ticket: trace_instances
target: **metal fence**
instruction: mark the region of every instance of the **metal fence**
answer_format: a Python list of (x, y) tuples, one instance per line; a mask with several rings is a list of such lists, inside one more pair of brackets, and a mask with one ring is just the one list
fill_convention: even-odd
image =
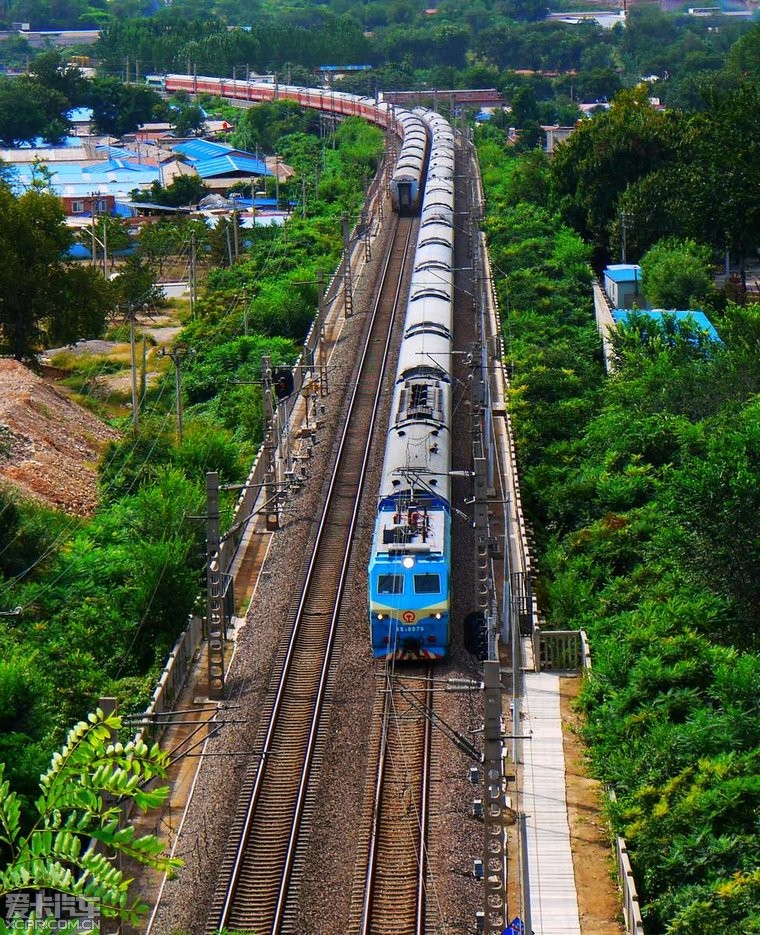
[[(371, 225), (377, 210), (378, 200), (384, 196), (385, 165), (383, 162), (368, 191), (366, 213), (354, 227), (349, 237), (351, 248), (342, 258), (326, 288), (320, 309), (304, 342), (302, 353), (293, 368), (294, 392), (289, 398), (279, 402), (276, 417), (281, 433), (289, 435), (293, 432), (294, 411), (305, 383), (314, 372), (314, 364), (324, 322), (334, 303), (340, 300), (345, 281), (346, 263), (350, 264), (352, 274), (357, 275), (362, 262), (367, 256), (365, 242), (357, 235), (358, 225)], [(184, 685), (204, 635), (202, 617), (191, 616), (185, 629), (176, 642), (168, 657), (144, 717), (149, 720), (173, 707)], [(230, 526), (235, 531), (222, 540), (219, 552), (221, 575), (230, 575), (235, 555), (244, 535), (247, 522), (253, 515), (266, 478), (266, 462), (263, 445), (257, 453), (237, 502)], [(158, 740), (166, 724), (157, 717), (155, 726), (151, 731), (153, 740)], [(234, 575), (232, 581), (232, 594), (236, 591)]]
[[(645, 935), (644, 928), (635, 881), (625, 839), (616, 835), (615, 842), (616, 859), (619, 885), (621, 890), (623, 906), (623, 917), (627, 935)], [(592, 670), (590, 650), (585, 630), (579, 631), (584, 673), (590, 678)], [(614, 791), (608, 790), (609, 797), (613, 802), (616, 798)]]
[[(145, 711), (146, 720), (172, 709), (184, 685), (195, 658), (196, 653), (201, 642), (203, 634), (202, 618), (192, 614), (188, 620), (188, 625), (176, 642), (169, 655), (150, 702)], [(155, 727), (151, 731), (151, 739), (157, 742), (165, 724), (161, 725), (158, 718)]]
[(583, 650), (580, 630), (552, 630), (544, 631), (539, 627), (535, 627), (532, 635), (534, 643), (534, 655), (541, 670), (550, 670), (570, 672), (579, 672), (583, 666)]

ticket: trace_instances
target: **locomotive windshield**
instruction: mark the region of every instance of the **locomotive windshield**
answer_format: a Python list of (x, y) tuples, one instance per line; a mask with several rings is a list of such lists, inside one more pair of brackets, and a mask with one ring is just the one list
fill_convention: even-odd
[(379, 594), (403, 594), (403, 576), (395, 574), (382, 574), (378, 576), (377, 590)]
[(414, 574), (414, 589), (416, 594), (427, 594), (440, 593), (440, 578), (438, 574), (424, 574)]

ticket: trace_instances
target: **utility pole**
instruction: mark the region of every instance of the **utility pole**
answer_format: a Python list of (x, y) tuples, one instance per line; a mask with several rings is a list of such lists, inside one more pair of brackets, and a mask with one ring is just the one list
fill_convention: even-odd
[(90, 192), (91, 208), (91, 265), (95, 266), (97, 262), (96, 253), (96, 248), (97, 242), (95, 226), (96, 208), (96, 197), (94, 192)]
[(364, 246), (365, 262), (370, 262), (372, 257), (371, 252), (371, 215), (363, 208), (362, 215), (362, 221), (364, 229)]
[(232, 214), (234, 245), (234, 254), (236, 261), (239, 256), (239, 232), (238, 213), (237, 206), (234, 206)]
[(627, 253), (627, 223), (629, 219), (629, 215), (625, 212), (621, 212), (621, 261), (624, 265), (627, 261), (626, 255)]
[(103, 222), (103, 239), (102, 243), (103, 249), (103, 271), (104, 279), (108, 279), (108, 270), (107, 265), (108, 261), (107, 256), (107, 232), (106, 219), (104, 215)]
[(279, 211), (279, 202), (280, 198), (279, 183), (279, 154), (275, 151), (275, 183), (276, 205), (276, 210)]
[(137, 377), (136, 344), (135, 335), (135, 328), (137, 320), (137, 307), (134, 303), (130, 302), (122, 307), (125, 313), (125, 320), (129, 323), (130, 335), (131, 363), (132, 407), (133, 432), (136, 437), (139, 430), (139, 403)]
[(191, 319), (195, 319), (196, 303), (196, 243), (195, 232), (191, 230), (190, 239), (190, 280), (189, 284), (190, 288), (190, 313)]
[(224, 697), (225, 676), (224, 667), (224, 617), (222, 599), (220, 557), (219, 496), (219, 478), (217, 472), (210, 472), (206, 475), (207, 575), (207, 623), (208, 645), (208, 698), (219, 700)]
[(140, 379), (140, 393), (139, 397), (140, 403), (140, 407), (144, 405), (147, 387), (147, 339), (144, 333), (143, 335), (142, 340), (142, 357)]
[(167, 356), (171, 359), (175, 369), (175, 382), (176, 410), (178, 441), (181, 446), (183, 438), (183, 421), (182, 388), (181, 380), (182, 372), (182, 365), (184, 360), (193, 355), (193, 352), (185, 342), (179, 342), (173, 346), (173, 350), (168, 351), (164, 348), (159, 349), (156, 355), (160, 358)]
[(484, 699), (485, 717), (484, 721), (483, 786), (484, 845), (483, 862), (485, 884), (484, 919), (483, 935), (502, 935), (506, 925), (506, 824), (514, 824), (515, 815), (506, 805), (503, 759), (502, 700), (499, 660), (485, 660), (484, 665)]
[(316, 351), (319, 364), (319, 373), (320, 395), (324, 398), (328, 393), (328, 383), (327, 350), (325, 336), (325, 328), (324, 275), (322, 270), (318, 268), (317, 272), (318, 294), (318, 316), (317, 320), (318, 328), (318, 341)]
[(277, 476), (276, 453), (278, 445), (275, 433), (274, 410), (272, 396), (272, 379), (271, 360), (269, 356), (262, 356), (264, 442), (263, 445), (265, 458), (266, 524), (268, 529), (273, 530), (279, 528), (279, 505), (277, 499)]
[(349, 218), (348, 214), (343, 213), (342, 218), (343, 248), (344, 270), (344, 296), (345, 318), (351, 317), (353, 313), (353, 288), (351, 268), (350, 237)]

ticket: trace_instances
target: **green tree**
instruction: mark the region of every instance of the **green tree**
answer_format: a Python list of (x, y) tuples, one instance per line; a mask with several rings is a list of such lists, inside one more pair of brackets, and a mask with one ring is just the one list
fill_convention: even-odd
[(177, 136), (184, 137), (189, 136), (194, 133), (204, 125), (204, 116), (202, 108), (196, 103), (179, 107), (174, 113), (172, 118)]
[(129, 307), (154, 306), (163, 300), (163, 293), (157, 282), (156, 269), (147, 259), (137, 254), (131, 254), (125, 259), (112, 282), (115, 295), (115, 302), (123, 309)]
[(89, 94), (89, 103), (93, 111), (93, 122), (97, 132), (120, 137), (127, 133), (135, 131), (142, 124), (151, 121), (156, 113), (163, 111), (163, 101), (153, 90), (144, 86), (125, 85), (118, 78), (96, 78), (91, 83)]
[(528, 21), (536, 21), (544, 19), (548, 8), (545, 0), (505, 0), (504, 5), (504, 12), (510, 19)]
[(709, 112), (693, 117), (688, 155), (684, 154), (679, 171), (673, 181), (683, 183), (677, 205), (683, 227), (689, 235), (720, 248), (728, 246), (740, 260), (740, 268), (743, 276), (745, 258), (760, 240), (760, 199), (749, 194), (760, 190), (760, 165), (756, 156), (760, 142), (760, 90), (750, 82), (744, 82), (739, 88), (728, 93), (714, 95)]
[(680, 310), (702, 308), (714, 290), (711, 252), (709, 246), (697, 244), (694, 240), (680, 241), (674, 238), (667, 238), (660, 241), (648, 250), (641, 259), (643, 285), (648, 301), (653, 307)]
[(645, 86), (619, 93), (609, 110), (582, 124), (557, 151), (551, 166), (551, 173), (554, 202), (570, 223), (600, 246), (607, 246), (610, 225), (616, 214), (618, 197), (630, 185), (654, 170), (675, 160), (677, 153), (677, 119), (659, 113), (650, 105)]
[(514, 95), (512, 101), (512, 115), (515, 127), (523, 128), (530, 124), (534, 124), (538, 122), (539, 113), (536, 98), (533, 89), (529, 86), (523, 86)]
[(169, 755), (140, 741), (120, 742), (113, 739), (122, 726), (121, 718), (99, 710), (72, 728), (61, 751), (55, 753), (48, 771), (40, 778), (40, 795), (34, 804), (34, 822), (29, 830), (21, 826), (21, 803), (16, 793), (10, 791), (0, 763), (0, 837), (4, 859), (0, 871), (0, 895), (45, 889), (97, 901), (103, 917), (134, 923), (146, 907), (129, 897), (129, 881), (124, 872), (111, 862), (104, 850), (112, 851), (161, 871), (179, 867), (179, 861), (164, 856), (161, 843), (152, 835), (138, 836), (133, 825), (123, 820), (120, 800), (130, 799), (142, 810), (158, 807), (166, 798), (169, 787), (145, 788), (147, 780), (165, 778)]
[(157, 267), (160, 275), (166, 261), (185, 252), (189, 249), (192, 237), (194, 237), (197, 256), (202, 256), (209, 241), (210, 231), (203, 218), (175, 221), (177, 220), (161, 219), (154, 224), (144, 225), (140, 231), (137, 248), (138, 254)]
[(67, 99), (59, 91), (51, 89), (29, 78), (23, 77), (11, 79), (0, 79), (0, 142), (9, 147), (32, 141), (38, 136), (51, 143), (57, 142), (68, 132), (70, 125), (64, 114), (70, 106)]
[(86, 92), (86, 81), (81, 70), (77, 67), (66, 64), (62, 51), (58, 49), (52, 49), (42, 53), (34, 58), (30, 67), (31, 73), (39, 84), (62, 95), (71, 106), (76, 105), (84, 96)]
[(134, 201), (152, 202), (167, 206), (182, 207), (190, 205), (196, 205), (203, 197), (209, 193), (209, 189), (197, 174), (190, 175), (179, 175), (166, 187), (154, 181), (148, 191), (134, 191), (133, 196)]
[(131, 242), (128, 230), (123, 219), (104, 214), (92, 217), (90, 227), (80, 229), (77, 238), (78, 242), (83, 246), (94, 252), (94, 259), (98, 265), (102, 264), (104, 247), (110, 261), (111, 268), (113, 268), (115, 253), (127, 249)]
[(319, 118), (316, 111), (300, 107), (295, 101), (277, 101), (243, 111), (232, 138), (233, 144), (249, 151), (257, 149), (264, 153), (275, 153), (281, 138), (297, 133), (307, 133), (316, 130), (319, 124)]
[(33, 360), (37, 351), (50, 342), (69, 342), (84, 337), (94, 337), (102, 333), (106, 314), (111, 304), (109, 285), (90, 268), (82, 268), (66, 262), (64, 257), (72, 242), (72, 233), (67, 229), (60, 201), (52, 195), (30, 191), (16, 199), (4, 184), (0, 184), (0, 241), (4, 259), (0, 271), (0, 347), (19, 360)]

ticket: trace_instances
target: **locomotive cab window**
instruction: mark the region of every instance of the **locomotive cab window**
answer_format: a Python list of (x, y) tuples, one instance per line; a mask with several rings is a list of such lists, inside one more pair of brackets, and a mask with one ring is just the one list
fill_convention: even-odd
[(416, 594), (436, 594), (440, 593), (440, 576), (437, 574), (418, 574), (414, 575), (414, 589)]
[(398, 194), (399, 204), (403, 207), (410, 207), (412, 203), (412, 188), (411, 183), (405, 182), (398, 182)]
[(379, 574), (377, 581), (377, 588), (378, 594), (403, 594), (403, 576), (395, 574)]

